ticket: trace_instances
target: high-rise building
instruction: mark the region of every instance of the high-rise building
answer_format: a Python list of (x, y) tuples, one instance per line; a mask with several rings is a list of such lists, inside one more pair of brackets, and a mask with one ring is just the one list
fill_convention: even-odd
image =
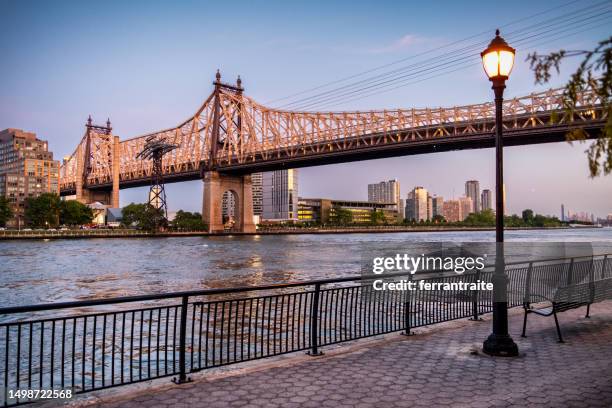
[(9, 128), (0, 132), (0, 195), (8, 198), (14, 214), (13, 219), (9, 221), (8, 226), (19, 226), (24, 224), (24, 218), (25, 200), (29, 197), (35, 197), (43, 193), (49, 192), (59, 194), (59, 161), (53, 160), (53, 153), (48, 151), (48, 142), (37, 138), (35, 133)]
[(263, 212), (263, 173), (251, 173), (252, 188), (253, 216), (261, 216)]
[(226, 191), (222, 198), (222, 215), (224, 222), (232, 219), (235, 217), (236, 209), (235, 207), (236, 203), (235, 194), (231, 191)]
[(432, 217), (434, 217), (437, 215), (443, 216), (443, 204), (444, 202), (443, 197), (439, 196), (433, 196), (432, 199)]
[(405, 206), (406, 204), (405, 199), (401, 199), (399, 200), (399, 204), (398, 215), (400, 220), (403, 221), (406, 217)]
[(463, 221), (471, 213), (472, 205), (472, 201), (470, 197), (461, 197), (456, 200), (452, 200), (444, 201), (442, 207), (442, 214), (448, 222), (452, 222)]
[(560, 219), (562, 222), (565, 221), (565, 211), (564, 204), (561, 204), (561, 217)]
[(488, 210), (492, 210), (492, 194), (491, 190), (487, 189), (483, 189), (481, 195), (481, 210), (483, 211)]
[(416, 219), (416, 214), (415, 216), (416, 210), (415, 211), (416, 205), (414, 197), (414, 192), (412, 191), (407, 194), (407, 196), (405, 202), (404, 220), (412, 221)]
[(431, 220), (433, 217), (433, 202), (432, 195), (431, 197), (428, 193), (427, 198), (427, 220)]
[(407, 196), (405, 210), (406, 214), (405, 215), (406, 219), (418, 221), (430, 219), (428, 209), (428, 194), (426, 189), (417, 185)]
[(262, 188), (263, 201), (262, 204), (262, 218), (266, 220), (275, 220), (282, 221), (298, 219), (298, 178), (297, 170), (293, 169), (279, 170), (263, 173)]
[(469, 214), (473, 212), (474, 205), (471, 197), (461, 197), (457, 200), (460, 202), (461, 211), (461, 215), (460, 216), (461, 220), (465, 220), (465, 219)]
[(448, 222), (455, 222), (462, 221), (461, 212), (461, 203), (457, 200), (448, 200), (443, 202), (442, 209), (442, 214)]
[(376, 203), (394, 203), (398, 207), (395, 209), (399, 209), (400, 205), (400, 182), (396, 179), (387, 181), (383, 181), (378, 183), (368, 184), (368, 201)]
[(468, 180), (465, 184), (465, 196), (471, 198), (472, 202), (472, 207), (470, 212), (476, 213), (480, 211), (481, 207), (480, 206), (480, 190), (479, 181), (475, 180)]

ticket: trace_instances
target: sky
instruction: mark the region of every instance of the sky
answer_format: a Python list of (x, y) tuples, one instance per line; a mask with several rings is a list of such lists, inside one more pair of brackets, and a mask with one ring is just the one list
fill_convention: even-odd
[[(506, 97), (519, 96), (564, 84), (578, 60), (567, 61), (547, 85), (537, 85), (525, 59), (527, 52), (590, 49), (610, 34), (612, 7), (610, 2), (590, 1), (437, 2), (355, 1), (260, 2), (154, 1), (0, 1), (3, 30), (0, 39), (0, 129), (12, 127), (32, 131), (47, 141), (57, 160), (71, 153), (81, 138), (88, 114), (98, 123), (111, 119), (115, 135), (128, 138), (177, 125), (193, 114), (210, 93), (216, 69), (220, 69), (224, 80), (232, 81), (240, 74), (246, 94), (261, 103), (279, 106), (374, 75), (405, 67), (422, 59), (455, 51), (469, 42), (452, 46), (454, 42), (474, 36), (472, 41), (492, 38), (497, 26), (517, 50), (516, 66), (507, 84)], [(368, 183), (398, 178), (403, 198), (417, 184), (447, 198), (463, 196), (465, 180), (478, 179), (482, 188), (494, 188), (494, 149), (482, 149), (393, 158), (299, 169), (299, 196), (366, 200)], [(570, 211), (589, 211), (600, 217), (612, 212), (612, 175), (590, 179), (584, 152), (589, 144), (560, 143), (506, 148), (504, 161), (508, 211), (515, 214), (528, 207), (539, 213), (559, 215), (562, 202)], [(354, 99), (297, 101), (292, 107), (306, 106), (313, 110), (356, 110), (451, 106), (490, 101), (493, 95), (476, 54), (459, 70), (403, 83), (387, 92)], [(201, 211), (202, 181), (167, 184), (169, 210)], [(121, 190), (121, 204), (146, 201), (146, 188)], [(398, 61), (404, 61), (326, 88), (285, 99), (280, 99)], [(543, 28), (556, 18), (561, 24), (540, 38), (526, 35), (529, 24)]]

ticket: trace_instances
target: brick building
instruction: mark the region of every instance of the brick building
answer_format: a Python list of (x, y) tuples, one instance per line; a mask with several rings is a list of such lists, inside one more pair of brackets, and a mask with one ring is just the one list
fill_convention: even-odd
[(24, 218), (25, 200), (29, 197), (35, 197), (43, 193), (50, 192), (59, 194), (59, 162), (53, 159), (53, 153), (48, 151), (48, 142), (38, 139), (35, 133), (10, 128), (0, 131), (0, 195), (8, 198), (14, 214), (13, 219), (9, 221), (8, 226), (17, 227), (24, 225)]

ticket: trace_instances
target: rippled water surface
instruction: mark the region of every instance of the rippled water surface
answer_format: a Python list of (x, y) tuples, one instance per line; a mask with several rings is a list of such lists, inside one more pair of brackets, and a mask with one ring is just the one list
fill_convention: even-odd
[[(387, 233), (377, 234), (291, 235), (202, 237), (63, 240), (0, 241), (0, 303), (4, 306), (130, 295), (195, 289), (253, 285), (353, 275), (360, 273), (361, 254), (366, 250), (399, 249), (403, 244), (437, 241), (494, 241), (494, 231), (481, 232)], [(612, 243), (612, 228), (601, 229), (522, 231), (510, 231), (505, 234), (508, 241), (595, 242)]]

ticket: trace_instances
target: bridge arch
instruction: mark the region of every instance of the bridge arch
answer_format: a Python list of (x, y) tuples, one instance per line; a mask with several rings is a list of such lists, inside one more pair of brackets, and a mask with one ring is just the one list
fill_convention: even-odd
[(231, 230), (236, 232), (255, 233), (255, 227), (253, 220), (252, 195), (251, 175), (233, 176), (224, 174), (214, 171), (205, 172), (204, 181), (203, 206), (202, 214), (204, 223), (208, 225), (208, 231), (212, 233), (217, 233), (224, 232), (228, 223), (225, 221), (230, 221), (230, 213), (233, 213), (233, 221), (231, 224)]

